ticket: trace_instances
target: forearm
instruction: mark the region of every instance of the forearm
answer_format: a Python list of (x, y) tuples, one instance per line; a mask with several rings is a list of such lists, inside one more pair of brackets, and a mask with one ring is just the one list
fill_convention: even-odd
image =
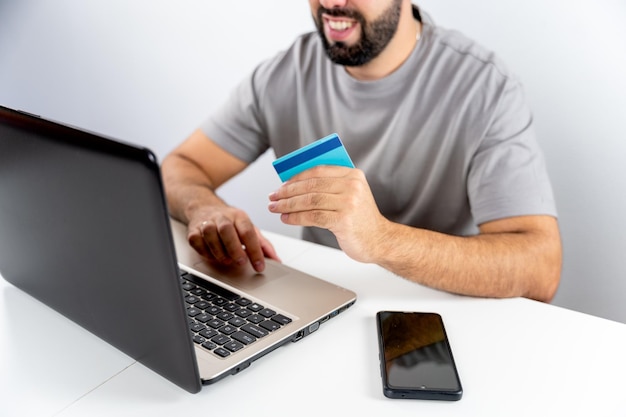
[(451, 292), (477, 296), (498, 297), (522, 296), (543, 301), (551, 301), (559, 282), (561, 263), (561, 249), (558, 234), (547, 233), (543, 230), (492, 232), (469, 237), (458, 237), (396, 224), (392, 224), (385, 232), (373, 252), (374, 262), (403, 277), (421, 284)]
[(507, 297), (522, 296), (544, 301), (551, 301), (559, 282), (561, 265), (561, 244), (557, 221), (554, 217), (542, 215), (517, 216), (492, 221), (480, 225), (480, 234), (470, 237), (459, 237), (394, 223), (385, 218), (379, 211), (363, 172), (358, 169), (328, 166), (319, 166), (302, 172), (282, 185), (278, 190), (270, 195), (269, 211), (281, 214), (281, 220), (287, 224), (326, 228), (334, 234), (341, 249), (349, 256), (358, 261), (378, 264), (394, 273), (421, 284), (451, 292), (469, 295), (491, 297)]
[(175, 218), (187, 224), (195, 210), (202, 208), (227, 205), (214, 192), (215, 185), (190, 161), (175, 154), (169, 156), (163, 161), (162, 170), (165, 191), (170, 213)]
[(197, 130), (190, 138), (165, 158), (162, 165), (162, 176), (170, 213), (175, 218), (187, 224), (188, 233), (187, 238), (189, 243), (196, 251), (209, 260), (229, 266), (250, 263), (257, 272), (262, 272), (265, 267), (265, 257), (280, 260), (270, 242), (264, 238), (244, 211), (228, 205), (216, 195), (215, 190), (226, 181), (244, 169), (247, 164), (228, 153), (206, 137), (202, 131)]

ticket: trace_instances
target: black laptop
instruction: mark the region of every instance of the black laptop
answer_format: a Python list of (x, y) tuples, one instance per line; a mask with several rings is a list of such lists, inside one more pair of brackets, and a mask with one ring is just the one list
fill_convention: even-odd
[(209, 384), (245, 369), (250, 363), (286, 343), (296, 341), (316, 331), (322, 323), (347, 309), (357, 300), (354, 292), (270, 260), (263, 274), (257, 273), (249, 266), (232, 269), (219, 269), (204, 261), (185, 241), (185, 226), (170, 219), (165, 201), (158, 162), (150, 150), (32, 115), (0, 106), (0, 274), (6, 280), (189, 392), (198, 392), (203, 384)]

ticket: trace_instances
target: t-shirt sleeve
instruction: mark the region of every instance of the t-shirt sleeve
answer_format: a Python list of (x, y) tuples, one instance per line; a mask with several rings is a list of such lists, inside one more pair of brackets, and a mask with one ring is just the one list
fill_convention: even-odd
[(236, 157), (246, 162), (252, 162), (268, 149), (269, 145), (258, 98), (262, 92), (259, 86), (263, 86), (263, 63), (235, 88), (223, 105), (212, 114), (201, 124), (200, 129), (219, 146)]
[(557, 215), (555, 202), (543, 154), (538, 144), (533, 125), (533, 117), (527, 104), (521, 83), (510, 77), (503, 86), (499, 101), (485, 135), (473, 158), (468, 178), (468, 191), (473, 218), (478, 225), (488, 221), (520, 215)]

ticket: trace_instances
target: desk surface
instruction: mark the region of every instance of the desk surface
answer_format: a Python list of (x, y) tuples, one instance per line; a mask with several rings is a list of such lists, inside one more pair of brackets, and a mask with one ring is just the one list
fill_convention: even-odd
[[(0, 416), (162, 416), (202, 414), (207, 415), (309, 416), (332, 415), (382, 414), (442, 416), (626, 416), (625, 375), (626, 371), (626, 325), (525, 299), (494, 300), (458, 296), (436, 291), (408, 282), (374, 265), (361, 264), (351, 260), (339, 251), (271, 233), (265, 233), (274, 243), (285, 263), (353, 290), (358, 294), (357, 303), (346, 312), (321, 326), (316, 334), (281, 348), (255, 362), (246, 370), (203, 389), (198, 395), (189, 394), (4, 281), (0, 283)], [(457, 402), (441, 402), (387, 399), (382, 395), (374, 315), (384, 309), (439, 312), (443, 316), (464, 388), (464, 398)]]

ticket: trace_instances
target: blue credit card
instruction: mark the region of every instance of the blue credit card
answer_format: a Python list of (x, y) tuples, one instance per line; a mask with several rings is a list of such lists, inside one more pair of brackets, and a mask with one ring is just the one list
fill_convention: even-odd
[(329, 165), (342, 166), (355, 168), (345, 148), (337, 134), (334, 133), (316, 141), (281, 157), (273, 161), (273, 165), (279, 176), (282, 181), (286, 181), (295, 175), (310, 168), (320, 165)]

